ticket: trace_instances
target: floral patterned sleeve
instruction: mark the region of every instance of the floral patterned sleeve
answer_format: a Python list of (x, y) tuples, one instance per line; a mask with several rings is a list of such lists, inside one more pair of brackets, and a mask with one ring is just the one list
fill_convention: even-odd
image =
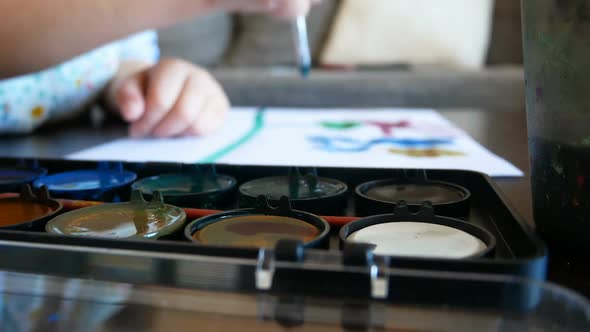
[(151, 62), (157, 62), (160, 56), (160, 50), (158, 44), (158, 34), (154, 31), (147, 31), (132, 36), (124, 40), (119, 43), (120, 55), (120, 60), (141, 60)]
[(159, 59), (159, 50), (157, 42), (157, 34), (153, 31), (146, 31), (101, 47), (51, 68), (38, 72), (8, 79), (0, 80), (0, 133), (30, 133), (44, 123), (58, 120), (75, 115), (83, 110), (97, 98), (117, 72), (120, 62), (124, 60), (140, 60), (154, 62)]

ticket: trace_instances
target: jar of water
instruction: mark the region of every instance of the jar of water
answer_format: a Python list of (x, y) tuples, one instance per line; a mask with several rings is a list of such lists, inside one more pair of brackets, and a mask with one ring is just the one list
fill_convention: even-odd
[(590, 256), (590, 0), (522, 0), (527, 119), (528, 124), (532, 171), (532, 184), (535, 226), (548, 244), (550, 249), (571, 254)]

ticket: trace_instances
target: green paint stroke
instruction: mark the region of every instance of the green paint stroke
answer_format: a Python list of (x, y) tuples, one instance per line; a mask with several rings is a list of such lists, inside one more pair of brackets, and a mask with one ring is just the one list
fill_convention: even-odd
[(342, 130), (350, 129), (361, 126), (363, 124), (359, 122), (347, 121), (343, 121), (335, 122), (329, 121), (325, 121), (320, 124), (325, 128), (329, 129)]
[(225, 156), (249, 141), (261, 131), (264, 126), (264, 117), (265, 109), (261, 108), (256, 113), (253, 127), (243, 136), (228, 145), (208, 156), (198, 162), (205, 163), (214, 163)]
[(590, 146), (590, 136), (587, 137), (582, 140), (582, 145), (586, 146)]

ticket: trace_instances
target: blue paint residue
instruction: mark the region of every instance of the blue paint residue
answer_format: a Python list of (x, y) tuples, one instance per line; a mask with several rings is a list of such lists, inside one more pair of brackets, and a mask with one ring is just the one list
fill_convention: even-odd
[(387, 137), (368, 140), (362, 140), (345, 137), (312, 136), (307, 139), (315, 146), (313, 147), (329, 152), (365, 152), (377, 145), (383, 145), (400, 146), (404, 148), (432, 148), (447, 144), (453, 143), (453, 139), (403, 139)]
[(300, 75), (304, 78), (310, 77), (309, 76), (311, 72), (311, 66), (308, 64), (303, 64), (299, 66), (299, 69)]
[(50, 314), (47, 319), (47, 322), (51, 323), (58, 322), (59, 320), (59, 315), (56, 313), (52, 313), (54, 314)]

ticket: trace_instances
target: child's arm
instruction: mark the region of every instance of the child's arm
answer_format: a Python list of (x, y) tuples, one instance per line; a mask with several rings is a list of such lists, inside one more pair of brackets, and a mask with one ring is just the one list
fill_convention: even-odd
[(310, 4), (317, 0), (123, 0), (50, 0), (1, 0), (0, 5), (0, 43), (3, 47), (0, 57), (0, 79), (40, 70), (62, 62), (96, 47), (139, 31), (163, 27), (202, 14), (215, 10), (231, 10), (265, 12), (282, 17), (289, 17), (306, 12)]
[(203, 6), (204, 1), (196, 0), (191, 1), (177, 0), (96, 0), (90, 1), (68, 0), (1, 0), (0, 5), (0, 43), (4, 50), (0, 54), (0, 78), (36, 71), (52, 66), (106, 43), (153, 26), (164, 26), (190, 14), (205, 10)]

